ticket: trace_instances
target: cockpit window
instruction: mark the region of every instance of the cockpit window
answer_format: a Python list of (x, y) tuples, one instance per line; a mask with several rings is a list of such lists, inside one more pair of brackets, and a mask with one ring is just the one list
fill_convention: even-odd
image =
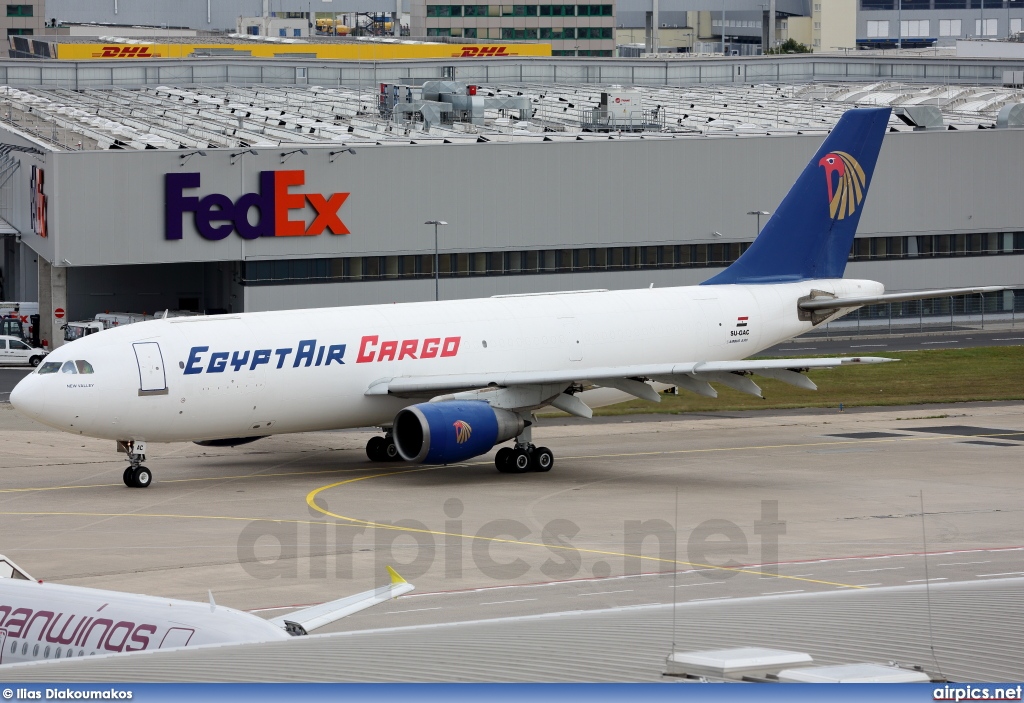
[(67, 374), (77, 374), (77, 370), (74, 362), (69, 360), (64, 363), (61, 368), (61, 372)]
[(37, 373), (41, 375), (48, 374), (52, 374), (57, 372), (61, 367), (61, 362), (45, 362), (38, 367)]
[(82, 374), (93, 374), (94, 372), (93, 366), (87, 361), (83, 360), (76, 360), (75, 364), (79, 373)]

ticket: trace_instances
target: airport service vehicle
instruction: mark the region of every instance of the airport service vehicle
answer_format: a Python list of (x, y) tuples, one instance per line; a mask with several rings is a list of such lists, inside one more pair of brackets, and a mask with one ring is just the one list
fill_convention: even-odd
[(750, 356), (865, 305), (1001, 289), (994, 287), (888, 294), (879, 282), (842, 278), (890, 113), (888, 108), (853, 109), (844, 114), (751, 246), (736, 262), (699, 286), (503, 296), (481, 299), (223, 315), (148, 321), (104, 332), (61, 347), (14, 388), (9, 401), (27, 415), (61, 430), (115, 441), (130, 461), (123, 478), (130, 487), (149, 486), (153, 475), (143, 463), (149, 443), (187, 441), (237, 445), (275, 434), (379, 425), (385, 431), (366, 445), (369, 459), (454, 464), (488, 452), (497, 445), (515, 439), (496, 453), (495, 466), (502, 472), (550, 471), (555, 458), (550, 449), (533, 445), (531, 433), (535, 410), (549, 406), (587, 418), (594, 408), (634, 397), (658, 401), (658, 387), (672, 387), (714, 397), (712, 382), (760, 396), (753, 374), (814, 390), (803, 370), (885, 362), (893, 359), (861, 357), (749, 360)]
[(33, 316), (38, 316), (38, 302), (0, 302), (0, 335), (16, 336), (24, 341), (29, 341), (32, 335), (32, 324)]
[(41, 348), (31, 346), (19, 337), (8, 335), (0, 335), (0, 365), (29, 365), (36, 368), (49, 353)]
[(268, 620), (249, 613), (217, 605), (211, 593), (208, 603), (187, 601), (41, 582), (35, 580), (6, 557), (0, 554), (0, 665), (144, 651), (164, 650), (215, 644), (235, 644), (288, 639), (293, 636), (302, 636), (344, 617), (412, 591), (414, 587), (388, 566), (391, 583), (376, 589), (319, 605), (305, 608)]
[[(73, 342), (113, 327), (118, 327), (124, 324), (131, 324), (135, 322), (142, 322), (146, 320), (157, 319), (157, 315), (149, 315), (145, 313), (129, 312), (99, 312), (91, 319), (69, 322), (62, 328), (65, 333), (65, 342)], [(167, 317), (179, 317), (183, 313), (167, 311)]]

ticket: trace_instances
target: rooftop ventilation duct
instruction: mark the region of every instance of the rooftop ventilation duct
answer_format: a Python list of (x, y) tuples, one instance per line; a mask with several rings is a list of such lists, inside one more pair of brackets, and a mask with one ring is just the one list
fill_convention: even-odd
[(915, 129), (943, 129), (945, 126), (942, 114), (938, 107), (927, 105), (916, 105), (914, 106), (899, 107), (894, 110), (894, 114), (902, 121)]
[(1024, 103), (1013, 103), (1002, 106), (998, 114), (996, 124), (997, 128), (1003, 128), (1020, 127), (1024, 126)]

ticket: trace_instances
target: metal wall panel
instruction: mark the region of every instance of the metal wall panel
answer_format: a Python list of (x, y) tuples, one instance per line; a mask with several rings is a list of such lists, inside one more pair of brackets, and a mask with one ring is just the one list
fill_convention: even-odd
[[(294, 154), (281, 164), (282, 147), (259, 147), (259, 156), (245, 155), (232, 164), (230, 150), (208, 149), (206, 157), (159, 150), (57, 153), (48, 157), (51, 240), (58, 242), (56, 255), (86, 265), (420, 253), (432, 251), (433, 239), (423, 221), (438, 218), (452, 223), (440, 233), (446, 251), (478, 251), (752, 240), (756, 227), (747, 210), (774, 210), (822, 139), (816, 135), (764, 137), (697, 137), (668, 140), (599, 140), (578, 142), (368, 146), (329, 159), (329, 149), (307, 147), (308, 155)], [(860, 226), (861, 236), (1024, 230), (1024, 205), (1018, 191), (1024, 179), (1024, 142), (1018, 129), (888, 134)], [(163, 226), (165, 173), (200, 172), (202, 187), (187, 195), (225, 194), (235, 201), (242, 193), (257, 192), (260, 170), (305, 170), (305, 184), (291, 192), (351, 193), (339, 213), (352, 234), (299, 237), (264, 237), (250, 242), (234, 234), (220, 241), (206, 241), (194, 231), (192, 213), (184, 215), (184, 240), (166, 241)], [(307, 207), (306, 222), (312, 221), (313, 210)]]

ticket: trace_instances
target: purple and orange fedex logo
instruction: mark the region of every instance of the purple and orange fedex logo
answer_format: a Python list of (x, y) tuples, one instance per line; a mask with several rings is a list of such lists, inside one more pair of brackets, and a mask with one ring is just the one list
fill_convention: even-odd
[[(199, 173), (165, 173), (165, 239), (180, 241), (183, 237), (183, 219), (187, 211), (193, 213), (194, 226), (201, 236), (212, 241), (222, 240), (234, 232), (245, 239), (281, 236), (315, 236), (327, 231), (337, 235), (350, 234), (338, 213), (350, 193), (334, 193), (327, 196), (316, 193), (290, 192), (290, 188), (304, 185), (305, 175), (304, 170), (282, 170), (278, 171), (260, 171), (259, 192), (244, 194), (234, 201), (224, 194), (212, 193), (204, 196), (186, 195), (186, 191), (201, 188), (201, 177)], [(307, 229), (304, 219), (293, 219), (292, 211), (305, 209), (307, 201), (317, 213)], [(259, 211), (255, 223), (250, 221), (250, 211), (253, 207)]]

